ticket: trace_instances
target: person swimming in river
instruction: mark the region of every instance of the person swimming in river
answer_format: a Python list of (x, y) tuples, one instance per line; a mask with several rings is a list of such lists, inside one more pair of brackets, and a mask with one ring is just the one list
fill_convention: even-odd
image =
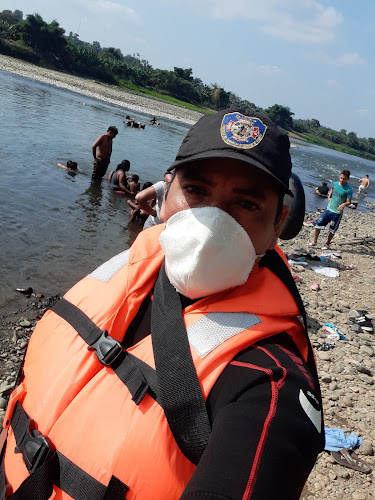
[(60, 164), (62, 163), (57, 163), (57, 167), (58, 166), (61, 168), (65, 169), (69, 172), (72, 173), (76, 173), (81, 171), (78, 167), (76, 162), (69, 160), (68, 160), (66, 165)]
[(143, 129), (145, 128), (145, 124), (141, 124), (141, 122), (137, 121), (135, 121), (135, 118), (128, 115), (125, 118), (124, 124), (129, 127), (139, 129)]
[(161, 123), (156, 119), (155, 115), (150, 121), (151, 125), (158, 125)]

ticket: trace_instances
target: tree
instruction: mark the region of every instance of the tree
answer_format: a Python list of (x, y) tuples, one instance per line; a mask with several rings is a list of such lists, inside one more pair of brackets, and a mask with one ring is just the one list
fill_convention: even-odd
[(184, 80), (191, 81), (193, 80), (192, 73), (192, 68), (185, 69), (177, 67), (174, 67), (174, 72), (177, 76), (177, 77), (182, 79)]
[(97, 41), (93, 41), (92, 45), (92, 49), (96, 54), (100, 53), (102, 49), (101, 48), (100, 43)]
[(22, 21), (23, 19), (23, 12), (19, 10), (15, 10), (13, 14), (18, 21)]
[(312, 128), (316, 129), (321, 127), (319, 120), (315, 119), (311, 119), (310, 121)]
[(67, 43), (66, 39), (64, 36), (65, 30), (59, 26), (58, 21), (53, 21), (48, 25), (38, 13), (33, 15), (27, 15), (26, 21), (20, 22), (20, 32), (23, 42), (27, 45), (44, 53), (51, 53), (55, 55), (61, 55), (65, 50)]
[(110, 59), (114, 59), (118, 61), (124, 61), (124, 57), (120, 49), (118, 49), (113, 47), (109, 47), (107, 48), (103, 48), (101, 52), (101, 57), (103, 58)]
[(224, 89), (220, 87), (215, 84), (213, 87), (212, 100), (216, 110), (224, 109), (230, 106), (230, 93), (225, 91)]
[(264, 111), (276, 124), (283, 128), (290, 131), (293, 127), (293, 121), (292, 117), (294, 114), (289, 107), (283, 106), (278, 104), (274, 104), (274, 105)]

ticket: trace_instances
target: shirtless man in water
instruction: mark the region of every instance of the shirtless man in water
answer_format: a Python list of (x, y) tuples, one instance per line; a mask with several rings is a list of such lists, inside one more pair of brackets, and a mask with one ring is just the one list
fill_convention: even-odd
[(118, 129), (114, 126), (110, 126), (105, 134), (99, 136), (94, 143), (92, 147), (92, 152), (94, 160), (94, 166), (92, 175), (92, 179), (101, 181), (107, 170), (109, 164), (112, 151), (112, 140), (116, 137), (118, 133)]
[(369, 176), (367, 173), (364, 178), (359, 179), (359, 183), (360, 183), (358, 190), (358, 196), (362, 194), (362, 191), (366, 190), (369, 186), (370, 185)]

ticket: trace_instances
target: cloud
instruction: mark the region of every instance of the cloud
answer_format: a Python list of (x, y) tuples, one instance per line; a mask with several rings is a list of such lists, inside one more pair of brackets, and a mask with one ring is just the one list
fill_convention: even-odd
[(326, 80), (326, 82), (325, 82), (327, 86), (332, 87), (336, 87), (340, 86), (338, 82), (337, 81), (333, 79), (328, 79), (330, 80)]
[[(257, 22), (261, 30), (266, 34), (292, 42), (301, 42), (315, 44), (322, 44), (332, 41), (335, 36), (335, 30), (338, 25), (343, 22), (343, 15), (332, 6), (326, 6), (316, 0), (277, 0), (265, 0), (259, 1), (255, 4), (253, 0), (239, 0), (232, 2), (225, 0), (184, 0), (184, 6), (203, 16), (218, 20), (231, 20), (247, 18)], [(182, 3), (181, 0), (164, 0), (165, 3), (177, 5)]]
[(368, 109), (360, 108), (362, 109), (358, 109), (357, 108), (356, 113), (362, 117), (367, 116), (369, 114), (369, 110)]
[(279, 66), (275, 65), (259, 65), (255, 63), (250, 62), (247, 66), (249, 70), (253, 70), (260, 73), (267, 74), (275, 74), (280, 73), (283, 71), (282, 70)]
[(133, 9), (129, 7), (125, 6), (118, 2), (109, 0), (77, 0), (75, 5), (79, 5), (85, 9), (90, 15), (94, 15), (107, 16), (107, 15), (114, 16), (112, 15), (118, 16), (123, 19), (124, 18), (129, 22), (133, 24), (141, 24), (141, 19), (138, 13)]
[(355, 65), (364, 64), (364, 59), (360, 57), (358, 53), (354, 52), (347, 52), (342, 55), (332, 62), (337, 65), (341, 66), (348, 65)]

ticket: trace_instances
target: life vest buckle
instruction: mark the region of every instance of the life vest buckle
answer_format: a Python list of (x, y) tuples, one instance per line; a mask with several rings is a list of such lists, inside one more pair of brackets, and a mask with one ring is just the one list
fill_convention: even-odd
[(109, 336), (107, 331), (103, 330), (101, 335), (99, 339), (90, 345), (86, 348), (90, 351), (94, 351), (100, 363), (106, 366), (110, 366), (118, 357), (123, 351), (121, 343)]
[(32, 422), (26, 431), (20, 443), (15, 449), (15, 453), (22, 453), (24, 462), (30, 474), (32, 473), (46, 461), (52, 451), (49, 443), (46, 437), (33, 427)]

